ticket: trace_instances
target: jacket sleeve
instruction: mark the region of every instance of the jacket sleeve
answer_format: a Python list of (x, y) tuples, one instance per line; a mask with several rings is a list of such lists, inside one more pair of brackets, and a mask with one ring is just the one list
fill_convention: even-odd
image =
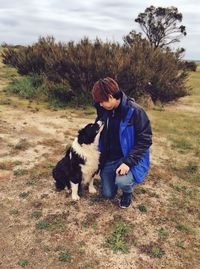
[(148, 117), (146, 113), (141, 107), (137, 107), (134, 112), (133, 119), (134, 128), (135, 132), (135, 143), (133, 149), (131, 149), (128, 155), (123, 161), (126, 164), (130, 167), (137, 164), (138, 160), (139, 162), (145, 154), (148, 148), (151, 146), (152, 142), (152, 132), (150, 122)]

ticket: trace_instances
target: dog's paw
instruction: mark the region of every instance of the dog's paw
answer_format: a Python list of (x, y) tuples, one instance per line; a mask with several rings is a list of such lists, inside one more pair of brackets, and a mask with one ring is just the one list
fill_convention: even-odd
[(66, 191), (67, 196), (68, 195), (72, 193), (72, 190), (67, 188)]
[(97, 193), (96, 189), (92, 186), (93, 187), (89, 187), (89, 193), (93, 194)]
[(80, 196), (76, 195), (72, 195), (72, 200), (74, 201), (78, 201), (80, 198)]

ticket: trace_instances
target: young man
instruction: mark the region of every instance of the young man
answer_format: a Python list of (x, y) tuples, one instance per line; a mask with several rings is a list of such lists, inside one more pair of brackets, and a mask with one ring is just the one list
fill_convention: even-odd
[(131, 203), (134, 185), (142, 182), (148, 172), (150, 164), (149, 159), (149, 148), (152, 143), (152, 134), (150, 122), (144, 110), (132, 99), (126, 96), (120, 89), (116, 81), (109, 77), (99, 80), (95, 83), (92, 90), (92, 94), (95, 101), (95, 106), (97, 110), (97, 120), (101, 119), (106, 123), (100, 137), (99, 149), (101, 152), (100, 166), (101, 190), (103, 197), (110, 199), (115, 197), (118, 188), (122, 190), (123, 194), (119, 206), (122, 208), (128, 208)]

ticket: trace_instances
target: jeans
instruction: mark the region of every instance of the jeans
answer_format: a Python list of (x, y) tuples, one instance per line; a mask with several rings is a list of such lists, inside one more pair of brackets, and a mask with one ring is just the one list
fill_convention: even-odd
[(117, 193), (118, 188), (127, 193), (131, 193), (133, 192), (134, 184), (134, 177), (131, 172), (130, 169), (127, 175), (116, 175), (116, 170), (120, 165), (122, 163), (121, 159), (119, 160), (111, 161), (107, 162), (103, 168), (100, 173), (101, 183), (101, 190), (102, 196), (108, 199), (110, 199), (114, 198)]

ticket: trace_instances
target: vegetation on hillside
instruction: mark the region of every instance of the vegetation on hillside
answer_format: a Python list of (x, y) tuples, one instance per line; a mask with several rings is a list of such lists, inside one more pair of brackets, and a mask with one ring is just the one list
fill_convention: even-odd
[[(32, 82), (34, 88), (40, 87), (34, 91), (38, 98), (38, 93), (44, 96), (44, 91), (47, 99), (57, 99), (66, 103), (72, 102), (75, 104), (92, 103), (90, 92), (95, 81), (106, 76), (110, 76), (116, 79), (123, 90), (136, 99), (147, 92), (154, 102), (158, 100), (165, 103), (171, 101), (188, 94), (188, 89), (185, 84), (187, 77), (187, 73), (182, 66), (180, 55), (169, 50), (164, 51), (160, 49), (155, 50), (151, 47), (149, 42), (137, 34), (132, 34), (131, 41), (127, 36), (123, 45), (107, 42), (105, 43), (98, 39), (93, 42), (86, 38), (77, 43), (71, 42), (64, 44), (59, 42), (57, 43), (53, 37), (41, 38), (36, 43), (31, 46), (19, 48), (20, 49), (9, 48), (3, 52), (3, 62), (16, 68), (19, 74), (33, 76)], [(40, 84), (35, 83), (35, 76), (40, 76)], [(33, 91), (31, 86), (30, 88), (31, 94), (27, 93), (27, 97), (31, 95), (33, 98)], [(16, 93), (15, 91), (11, 85), (11, 90)], [(151, 87), (148, 87), (150, 81)]]

